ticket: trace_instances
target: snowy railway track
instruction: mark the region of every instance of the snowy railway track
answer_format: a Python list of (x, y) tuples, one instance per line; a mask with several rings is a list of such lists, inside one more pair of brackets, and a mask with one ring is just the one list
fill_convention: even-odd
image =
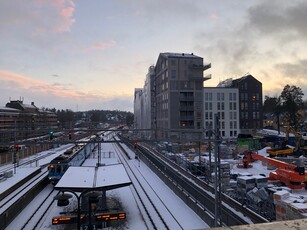
[(131, 160), (128, 154), (116, 144), (114, 148), (117, 152), (120, 160), (124, 165), (130, 178), (132, 182), (132, 191), (138, 206), (149, 229), (183, 229), (183, 228), (177, 219), (173, 215), (166, 205), (159, 197), (155, 190), (146, 179), (142, 174), (139, 167), (139, 162), (136, 160)]
[(40, 229), (40, 225), (43, 221), (46, 214), (50, 209), (53, 203), (54, 199), (54, 197), (60, 192), (55, 190), (54, 189), (51, 185), (45, 188), (41, 193), (45, 195), (40, 197), (42, 198), (38, 198), (37, 202), (33, 202), (33, 204), (32, 211), (28, 213), (30, 215), (28, 216), (23, 218), (23, 220), (21, 223), (20, 229), (32, 229), (32, 230), (36, 229)]

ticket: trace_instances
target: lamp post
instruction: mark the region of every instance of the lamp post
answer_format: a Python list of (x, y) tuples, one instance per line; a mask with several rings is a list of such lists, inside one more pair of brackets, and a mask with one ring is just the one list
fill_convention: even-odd
[(72, 195), (66, 194), (64, 194), (64, 192), (68, 192), (73, 194), (77, 199), (77, 229), (79, 230), (80, 228), (80, 219), (81, 215), (80, 206), (80, 201), (82, 194), (82, 192), (79, 197), (74, 191), (70, 190), (62, 190), (62, 193), (55, 196), (54, 199), (55, 200), (62, 202), (61, 205), (58, 204), (58, 206), (66, 206), (70, 203), (69, 202), (68, 200), (72, 197)]
[[(80, 221), (81, 217), (81, 207), (80, 203), (81, 197), (85, 196), (88, 197), (89, 205), (89, 214), (91, 214), (91, 205), (92, 201), (98, 198), (98, 197), (102, 194), (98, 192), (93, 190), (94, 189), (87, 189), (81, 192), (80, 195), (73, 191), (68, 189), (63, 189), (65, 190), (61, 190), (62, 193), (55, 196), (53, 199), (58, 201), (58, 206), (66, 206), (69, 204), (69, 200), (72, 196), (71, 194), (73, 194), (77, 199), (77, 229), (80, 230), (81, 225)], [(91, 215), (89, 215), (89, 223), (91, 226)], [(65, 192), (67, 192), (72, 193), (70, 194), (65, 194)]]

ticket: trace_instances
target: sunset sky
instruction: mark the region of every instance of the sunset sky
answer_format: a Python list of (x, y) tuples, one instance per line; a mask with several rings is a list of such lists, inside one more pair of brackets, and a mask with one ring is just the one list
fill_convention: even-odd
[(0, 106), (4, 106), (10, 100), (23, 99), (25, 104), (35, 103), (38, 108), (42, 107), (83, 111), (95, 109), (133, 111), (133, 101), (134, 89), (143, 87), (146, 74), (149, 66), (156, 63), (159, 53), (164, 52), (193, 53), (204, 58), (204, 63), (212, 63), (212, 68), (203, 74), (212, 74), (212, 79), (205, 82), (203, 86), (216, 86), (218, 82), (230, 78), (237, 78), (249, 73), (263, 83), (263, 95), (278, 96), (286, 84), (300, 86), (307, 100), (307, 0), (227, 0), (223, 1), (209, 0), (92, 0), (0, 0), (0, 87), (1, 95)]

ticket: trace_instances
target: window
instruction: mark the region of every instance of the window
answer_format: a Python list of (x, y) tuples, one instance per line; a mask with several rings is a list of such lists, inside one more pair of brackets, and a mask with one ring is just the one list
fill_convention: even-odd
[(236, 93), (233, 93), (233, 100), (236, 100)]
[(232, 107), (232, 102), (229, 102), (229, 110), (230, 110), (234, 109)]
[(172, 79), (176, 78), (176, 70), (171, 70), (171, 78), (174, 78)]

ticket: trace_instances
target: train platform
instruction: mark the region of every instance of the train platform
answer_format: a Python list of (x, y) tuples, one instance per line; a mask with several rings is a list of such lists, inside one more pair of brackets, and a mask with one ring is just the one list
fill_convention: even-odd
[(27, 182), (36, 175), (40, 173), (42, 168), (38, 167), (20, 167), (16, 168), (16, 172), (15, 173), (13, 168), (5, 172), (12, 175), (8, 176), (10, 177), (3, 178), (0, 182), (0, 200), (1, 200), (13, 191)]
[(108, 165), (96, 167), (97, 166), (69, 167), (68, 169), (56, 185), (54, 189), (61, 190), (71, 190), (77, 192), (81, 192), (85, 190), (109, 190), (118, 188), (128, 186), (132, 183), (128, 176), (124, 167), (122, 164), (116, 164), (112, 165)]

